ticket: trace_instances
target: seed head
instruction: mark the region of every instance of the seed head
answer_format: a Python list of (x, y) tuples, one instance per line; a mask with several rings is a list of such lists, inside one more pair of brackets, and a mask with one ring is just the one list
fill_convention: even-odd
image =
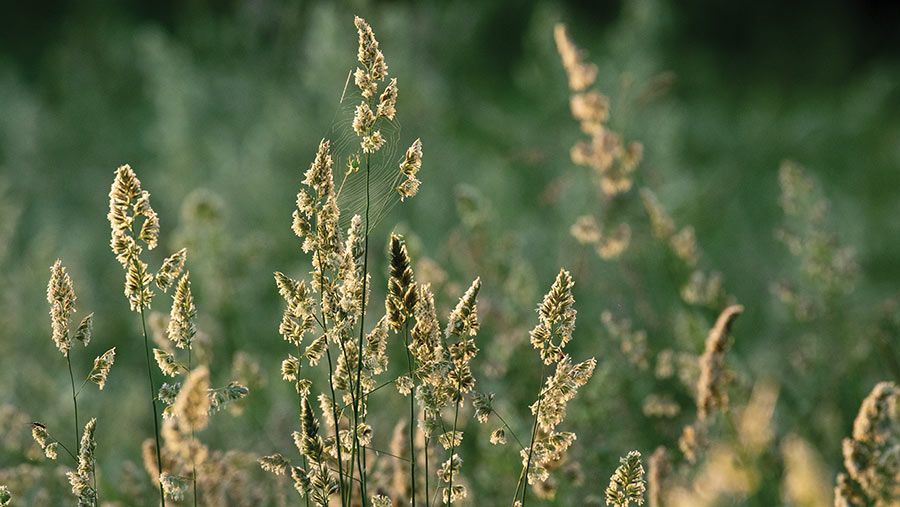
[(76, 297), (73, 284), (66, 270), (59, 259), (50, 267), (51, 275), (47, 291), (47, 299), (50, 304), (50, 309), (52, 337), (59, 350), (66, 356), (71, 345), (71, 338), (68, 331), (68, 325), (71, 314), (75, 312), (75, 305)]
[(109, 372), (115, 361), (115, 347), (114, 347), (95, 359), (94, 362), (93, 367), (88, 377), (90, 381), (96, 383), (101, 391), (104, 388)]
[(169, 323), (167, 329), (168, 338), (175, 343), (177, 348), (190, 348), (194, 337), (196, 334), (196, 329), (194, 321), (196, 316), (196, 308), (194, 304), (189, 277), (189, 272), (186, 272), (180, 279), (177, 284), (173, 300)]
[(637, 451), (630, 451), (625, 458), (620, 458), (620, 464), (610, 479), (610, 483), (606, 491), (606, 504), (618, 507), (628, 507), (632, 501), (639, 505), (643, 505), (644, 501), (645, 484), (643, 479), (644, 469), (640, 459), (642, 455)]

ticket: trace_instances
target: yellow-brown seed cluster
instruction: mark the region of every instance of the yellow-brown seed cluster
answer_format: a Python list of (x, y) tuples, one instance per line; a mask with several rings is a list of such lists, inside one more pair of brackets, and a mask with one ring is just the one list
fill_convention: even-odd
[[(145, 244), (149, 250), (157, 247), (159, 230), (159, 218), (150, 206), (149, 192), (141, 189), (141, 183), (129, 165), (118, 167), (110, 192), (110, 208), (108, 216), (111, 226), (111, 247), (118, 260), (126, 270), (125, 295), (129, 300), (132, 310), (136, 311), (149, 306), (153, 296), (150, 286), (153, 278), (149, 273), (147, 264), (141, 261), (139, 256), (143, 250), (138, 241)], [(137, 232), (135, 229), (141, 216), (143, 220)]]
[(543, 483), (549, 479), (551, 467), (564, 456), (566, 451), (576, 438), (573, 432), (557, 432), (556, 428), (564, 419), (568, 402), (576, 395), (579, 388), (586, 384), (593, 374), (596, 364), (594, 357), (575, 365), (569, 355), (563, 353), (564, 346), (571, 340), (575, 324), (574, 299), (570, 291), (574, 283), (568, 271), (562, 268), (538, 309), (539, 323), (531, 333), (531, 341), (534, 347), (541, 351), (541, 361), (548, 366), (556, 364), (555, 372), (546, 379), (537, 400), (529, 407), (536, 420), (531, 444), (520, 451), (523, 469), (522, 474), (529, 484)]
[(594, 84), (597, 73), (597, 66), (584, 63), (582, 53), (570, 38), (564, 25), (557, 24), (554, 33), (557, 48), (569, 78), (569, 85), (573, 93), (570, 102), (572, 114), (580, 123), (583, 132), (590, 136), (590, 140), (577, 143), (572, 149), (571, 156), (574, 163), (593, 168), (600, 179), (600, 188), (604, 194), (612, 196), (629, 191), (632, 186), (632, 174), (643, 157), (643, 146), (639, 143), (633, 142), (626, 146), (619, 134), (612, 131), (605, 125), (609, 118), (609, 99), (594, 89), (587, 89)]
[(545, 296), (537, 310), (540, 321), (530, 334), (532, 344), (535, 349), (539, 349), (544, 364), (550, 365), (561, 360), (563, 356), (563, 348), (571, 340), (575, 325), (576, 311), (573, 307), (574, 301), (571, 291), (574, 283), (568, 271), (561, 269), (549, 292)]
[(743, 305), (732, 305), (723, 310), (707, 338), (704, 352), (700, 360), (700, 377), (697, 387), (698, 420), (704, 420), (713, 410), (727, 407), (728, 403), (727, 387), (732, 377), (724, 362), (724, 354), (728, 345), (728, 334), (734, 321), (743, 311)]
[(368, 154), (378, 151), (386, 141), (380, 130), (374, 129), (377, 118), (383, 117), (389, 120), (393, 119), (395, 112), (395, 107), (398, 93), (396, 79), (392, 79), (379, 98), (379, 102), (374, 113), (370, 104), (370, 99), (378, 92), (378, 82), (384, 80), (387, 76), (387, 66), (371, 27), (363, 18), (355, 17), (355, 23), (359, 36), (358, 60), (364, 68), (357, 68), (355, 75), (355, 83), (360, 89), (364, 99), (356, 109), (353, 126), (358, 136), (362, 138), (361, 145), (364, 152)]
[(835, 490), (835, 505), (847, 506), (866, 505), (897, 505), (900, 501), (900, 462), (897, 458), (897, 449), (900, 449), (900, 389), (893, 382), (882, 382), (877, 384), (863, 402), (854, 423), (852, 437), (843, 440), (843, 451), (845, 472), (839, 473)]
[(58, 349), (67, 357), (71, 342), (68, 328), (70, 315), (76, 311), (75, 306), (76, 297), (73, 284), (66, 269), (58, 258), (51, 268), (51, 275), (47, 291), (47, 299), (50, 304), (50, 309), (52, 337)]

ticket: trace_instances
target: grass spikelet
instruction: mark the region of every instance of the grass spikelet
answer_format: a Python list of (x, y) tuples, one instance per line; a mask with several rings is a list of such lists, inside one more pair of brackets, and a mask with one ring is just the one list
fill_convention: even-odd
[(174, 378), (185, 367), (177, 362), (174, 354), (169, 353), (164, 350), (157, 348), (153, 348), (153, 354), (158, 365), (163, 374)]
[(388, 283), (388, 296), (385, 301), (387, 319), (390, 326), (394, 331), (399, 331), (401, 327), (413, 313), (418, 298), (417, 287), (406, 247), (401, 236), (392, 233), (390, 243), (390, 277)]
[(644, 469), (641, 460), (641, 454), (637, 451), (630, 451), (625, 458), (620, 458), (620, 464), (610, 479), (610, 483), (606, 490), (606, 505), (617, 507), (628, 507), (632, 501), (639, 505), (643, 505), (644, 501), (645, 484), (643, 479)]
[(32, 422), (32, 439), (44, 450), (46, 458), (53, 460), (57, 459), (57, 452), (59, 443), (53, 439), (45, 425), (39, 422)]
[(175, 343), (177, 348), (190, 348), (194, 337), (197, 331), (194, 322), (196, 315), (196, 309), (191, 291), (191, 286), (189, 278), (189, 272), (186, 272), (179, 280), (176, 286), (167, 331), (168, 338)]
[(707, 338), (704, 352), (700, 359), (701, 372), (697, 387), (698, 420), (703, 421), (714, 409), (727, 407), (728, 402), (727, 385), (730, 381), (731, 375), (726, 368), (724, 360), (724, 354), (728, 345), (728, 334), (734, 321), (743, 311), (743, 306), (733, 305), (726, 308), (719, 316), (714, 326), (709, 333)]
[(895, 505), (900, 503), (900, 464), (895, 453), (900, 446), (900, 389), (893, 382), (882, 382), (877, 384), (863, 402), (854, 423), (852, 437), (843, 440), (844, 472), (839, 475), (835, 491), (836, 505)]
[(208, 394), (209, 386), (209, 369), (205, 366), (199, 366), (189, 373), (185, 380), (183, 385), (175, 399), (173, 406), (174, 415), (188, 425), (195, 431), (203, 430), (208, 425), (208, 415), (210, 408), (210, 402)]
[(397, 189), (402, 201), (409, 197), (413, 197), (417, 192), (421, 182), (415, 177), (421, 166), (423, 153), (422, 152), (422, 144), (420, 139), (416, 139), (408, 149), (403, 160), (400, 165), (400, 172), (405, 178), (398, 187)]
[(84, 317), (76, 330), (74, 334), (74, 339), (82, 343), (83, 346), (87, 347), (92, 337), (93, 329), (93, 312)]
[(115, 346), (100, 356), (95, 358), (91, 372), (89, 374), (88, 379), (98, 385), (100, 391), (104, 388), (109, 372), (115, 361)]
[[(91, 506), (95, 505), (97, 498), (96, 484), (94, 475), (96, 466), (95, 454), (96, 446), (94, 435), (96, 427), (96, 419), (92, 418), (86, 425), (83, 433), (77, 458), (77, 467), (75, 471), (70, 471), (66, 474), (72, 488), (72, 492), (77, 498), (80, 506)], [(92, 478), (94, 482), (92, 487)]]
[(276, 454), (259, 458), (258, 462), (263, 470), (270, 472), (276, 475), (284, 475), (290, 465), (290, 461), (280, 454), (276, 453)]
[(565, 69), (568, 75), (570, 88), (575, 91), (583, 91), (594, 83), (598, 70), (597, 66), (592, 64), (587, 64), (583, 62), (583, 53), (574, 43), (569, 36), (566, 26), (562, 24), (557, 24), (554, 28), (554, 38)]
[(171, 285), (180, 275), (184, 267), (186, 259), (186, 249), (183, 248), (164, 260), (164, 262), (155, 276), (155, 282), (160, 289), (166, 292)]
[(476, 278), (461, 298), (449, 317), (445, 332), (445, 337), (455, 336), (459, 337), (474, 336), (477, 332), (479, 325), (476, 305), (478, 293), (481, 287), (481, 282), (480, 278)]
[(188, 487), (188, 481), (185, 477), (178, 476), (163, 472), (159, 479), (166, 497), (176, 501), (181, 501), (183, 499)]
[(572, 308), (574, 301), (571, 291), (574, 283), (568, 271), (561, 269), (549, 292), (545, 295), (543, 301), (537, 310), (539, 317), (539, 323), (531, 332), (531, 342), (535, 349), (539, 349), (544, 365), (550, 365), (562, 358), (562, 350), (571, 339), (575, 324), (576, 311)]
[[(521, 488), (521, 505), (526, 505), (528, 485), (544, 482), (549, 478), (548, 464), (560, 459), (577, 436), (572, 432), (555, 432), (556, 426), (562, 422), (565, 416), (567, 403), (575, 396), (579, 388), (590, 379), (596, 366), (595, 358), (573, 365), (571, 356), (562, 354), (562, 349), (571, 339), (575, 323), (574, 299), (570, 291), (574, 283), (568, 271), (561, 269), (550, 289), (543, 299), (537, 310), (540, 321), (531, 333), (531, 340), (535, 349), (541, 350), (541, 388), (537, 401), (529, 407), (534, 418), (529, 445), (521, 450), (522, 468), (513, 501), (518, 502)], [(556, 361), (556, 372), (545, 379), (545, 368)]]
[(671, 472), (671, 464), (665, 447), (659, 446), (650, 457), (648, 461), (647, 488), (647, 498), (649, 507), (662, 507), (663, 496), (666, 480)]
[(390, 498), (385, 495), (379, 494), (377, 495), (373, 495), (371, 499), (371, 503), (372, 507), (392, 507), (393, 504)]
[(47, 300), (50, 305), (50, 310), (52, 333), (52, 337), (57, 347), (64, 356), (68, 356), (68, 352), (71, 345), (71, 340), (68, 329), (70, 315), (75, 312), (75, 306), (76, 297), (72, 280), (58, 258), (51, 268), (51, 275), (47, 291)]

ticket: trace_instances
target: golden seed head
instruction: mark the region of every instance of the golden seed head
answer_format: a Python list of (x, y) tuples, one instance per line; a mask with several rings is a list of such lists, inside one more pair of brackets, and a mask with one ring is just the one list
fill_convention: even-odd
[(644, 503), (645, 482), (643, 478), (644, 470), (641, 460), (641, 454), (637, 451), (630, 451), (626, 457), (620, 458), (620, 464), (610, 479), (609, 485), (605, 492), (607, 505), (618, 507), (627, 507), (632, 501), (640, 505)]
[(176, 417), (195, 430), (201, 430), (205, 428), (208, 422), (208, 415), (210, 408), (210, 399), (208, 395), (209, 385), (209, 369), (205, 366), (199, 366), (189, 373), (173, 404), (173, 410)]
[(445, 336), (449, 337), (451, 335), (459, 337), (474, 336), (477, 332), (479, 325), (477, 314), (477, 296), (481, 286), (480, 276), (474, 280), (469, 288), (466, 292), (460, 299), (456, 307), (450, 314), (445, 332)]
[(50, 269), (51, 273), (47, 291), (47, 300), (50, 304), (50, 309), (52, 337), (58, 348), (64, 355), (68, 355), (71, 344), (71, 339), (68, 329), (69, 318), (75, 311), (75, 306), (76, 297), (73, 284), (66, 269), (58, 258)]
[(114, 347), (95, 359), (92, 370), (89, 374), (88, 379), (98, 385), (100, 390), (104, 388), (109, 372), (115, 361), (115, 347)]
[(362, 101), (356, 108), (352, 125), (354, 130), (358, 136), (367, 136), (374, 125), (376, 118), (367, 101)]
[(188, 487), (188, 481), (185, 477), (177, 476), (164, 472), (160, 476), (159, 480), (166, 498), (178, 501), (183, 499)]
[(156, 360), (160, 369), (164, 375), (175, 377), (183, 366), (178, 363), (174, 355), (155, 347), (153, 351), (155, 360)]
[(377, 83), (372, 78), (369, 72), (359, 68), (357, 68), (354, 75), (354, 81), (356, 85), (361, 91), (362, 96), (369, 100), (377, 91)]
[(196, 315), (196, 308), (194, 304), (189, 277), (189, 272), (185, 272), (178, 282), (175, 290), (169, 323), (167, 329), (168, 338), (175, 343), (177, 348), (190, 348), (194, 337), (196, 334), (196, 327), (194, 322)]
[(730, 382), (731, 376), (725, 365), (724, 356), (728, 343), (728, 334), (734, 321), (743, 311), (743, 305), (732, 305), (723, 310), (706, 339), (705, 350), (700, 359), (700, 375), (697, 386), (698, 419), (702, 421), (716, 408), (725, 408), (728, 404), (727, 384)]
[(594, 83), (598, 70), (596, 65), (583, 63), (583, 56), (582, 52), (574, 43), (569, 36), (565, 24), (557, 24), (554, 29), (554, 38), (565, 69), (568, 75), (570, 88), (575, 91), (580, 91), (584, 90)]
[(127, 268), (125, 288), (125, 295), (129, 300), (132, 311), (139, 311), (143, 308), (149, 308), (153, 297), (153, 292), (149, 289), (153, 278), (147, 269), (147, 264), (134, 257), (129, 260)]
[(158, 287), (165, 292), (180, 275), (184, 268), (186, 257), (186, 249), (184, 248), (176, 252), (166, 259), (155, 276), (155, 281)]
[(398, 96), (397, 80), (396, 78), (392, 78), (379, 99), (379, 103), (377, 109), (377, 115), (392, 120), (394, 117), (396, 111), (395, 107)]

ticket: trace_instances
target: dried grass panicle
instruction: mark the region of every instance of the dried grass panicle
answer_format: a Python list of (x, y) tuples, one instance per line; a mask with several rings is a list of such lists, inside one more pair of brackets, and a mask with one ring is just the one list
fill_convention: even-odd
[(422, 143), (420, 139), (416, 139), (408, 149), (403, 160), (400, 165), (400, 172), (405, 178), (398, 187), (397, 190), (402, 200), (409, 197), (416, 195), (421, 182), (415, 177), (421, 167), (423, 153), (422, 150)]
[(398, 331), (408, 318), (412, 317), (418, 300), (418, 292), (408, 253), (402, 237), (392, 233), (390, 244), (390, 277), (388, 283), (388, 293), (385, 303), (388, 322), (394, 331)]
[(67, 357), (71, 344), (71, 337), (68, 330), (70, 317), (76, 310), (75, 305), (76, 297), (72, 281), (65, 267), (58, 258), (51, 268), (51, 275), (47, 291), (47, 300), (50, 306), (52, 337), (58, 349)]
[(892, 382), (882, 382), (877, 384), (863, 402), (854, 423), (852, 437), (843, 440), (844, 471), (839, 474), (835, 491), (835, 505), (874, 505), (878, 506), (897, 505), (900, 501), (900, 460), (896, 451), (900, 448), (900, 389)]
[(697, 386), (697, 396), (698, 418), (701, 422), (714, 410), (727, 408), (728, 403), (727, 385), (731, 382), (732, 375), (727, 368), (724, 361), (724, 354), (728, 346), (728, 337), (732, 324), (743, 311), (743, 305), (732, 305), (723, 310), (707, 338), (704, 352), (700, 360), (700, 376)]
[(159, 479), (166, 497), (173, 500), (179, 501), (183, 500), (185, 494), (189, 486), (187, 478), (163, 472)]
[(181, 389), (175, 399), (173, 406), (174, 416), (197, 431), (204, 429), (207, 425), (210, 406), (209, 390), (210, 386), (210, 373), (208, 367), (203, 365), (196, 368), (188, 374)]
[(568, 34), (567, 27), (561, 23), (554, 26), (554, 38), (564, 66), (569, 78), (569, 87), (575, 91), (582, 91), (594, 84), (598, 70), (597, 66), (593, 64), (584, 63), (584, 52), (577, 47)]
[[(117, 259), (126, 271), (125, 295), (129, 300), (132, 310), (137, 311), (150, 306), (153, 294), (149, 286), (154, 277), (147, 270), (147, 265), (139, 259), (142, 249), (138, 242), (142, 242), (151, 250), (157, 246), (159, 231), (159, 218), (149, 203), (150, 193), (141, 189), (141, 184), (136, 175), (129, 165), (122, 165), (116, 171), (114, 180), (111, 186), (108, 218), (111, 226), (111, 247)], [(134, 230), (140, 218), (144, 218), (139, 230)]]
[(155, 281), (158, 287), (165, 292), (180, 275), (184, 267), (186, 260), (186, 248), (183, 248), (164, 260), (164, 262), (155, 276)]
[[(553, 463), (561, 459), (576, 438), (575, 432), (557, 432), (556, 427), (564, 420), (567, 403), (576, 395), (579, 388), (587, 383), (592, 375), (597, 361), (593, 358), (574, 365), (570, 356), (562, 353), (562, 349), (571, 339), (575, 323), (574, 299), (570, 291), (574, 283), (568, 271), (562, 269), (538, 308), (539, 323), (530, 335), (533, 346), (541, 351), (541, 359), (545, 366), (556, 362), (555, 373), (542, 380), (543, 386), (536, 401), (529, 408), (535, 417), (530, 444), (520, 451), (522, 466), (519, 482), (523, 487), (521, 497), (523, 504), (526, 497), (528, 484), (538, 484), (548, 480)], [(519, 486), (514, 501), (519, 501)], [(552, 494), (552, 490), (545, 493)]]
[(154, 357), (157, 362), (159, 368), (163, 374), (172, 377), (177, 376), (181, 371), (186, 369), (186, 367), (177, 361), (175, 355), (158, 348), (154, 348), (153, 353)]
[[(632, 175), (643, 157), (643, 146), (636, 142), (625, 145), (620, 134), (614, 132), (605, 125), (609, 118), (609, 99), (596, 90), (587, 90), (595, 81), (597, 70), (595, 65), (584, 63), (582, 53), (570, 38), (564, 25), (557, 24), (554, 32), (557, 48), (569, 78), (569, 87), (573, 91), (570, 103), (572, 114), (580, 123), (582, 131), (590, 137), (589, 141), (582, 141), (573, 146), (571, 153), (572, 161), (576, 164), (593, 168), (598, 177), (600, 190), (607, 196), (613, 196), (629, 191), (633, 185)], [(612, 258), (615, 249), (605, 251)]]
[(794, 433), (787, 435), (780, 446), (784, 464), (784, 473), (781, 487), (783, 500), (792, 505), (809, 507), (831, 504), (830, 476), (823, 463), (820, 455), (812, 445)]
[(93, 318), (94, 314), (90, 313), (83, 318), (74, 334), (74, 339), (86, 347), (90, 343), (93, 332)]
[(325, 448), (325, 442), (319, 434), (319, 425), (307, 398), (303, 397), (301, 404), (301, 411), (302, 433), (295, 435), (295, 440), (302, 455), (307, 458), (308, 468), (306, 475), (310, 486), (310, 496), (320, 505), (328, 505), (330, 497), (339, 491), (338, 481), (329, 468), (329, 463)]
[(538, 401), (531, 405), (531, 410), (538, 418), (538, 424), (541, 429), (552, 436), (555, 429), (565, 418), (567, 403), (576, 395), (579, 388), (585, 385), (592, 375), (596, 366), (596, 359), (592, 358), (580, 363), (573, 364), (570, 356), (566, 355), (557, 363), (555, 373), (547, 378), (543, 392), (543, 400), (538, 411)]
[(197, 331), (194, 323), (197, 311), (194, 303), (189, 276), (189, 272), (185, 272), (177, 282), (172, 305), (169, 322), (167, 328), (168, 339), (175, 343), (176, 347), (181, 349), (190, 348)]
[(663, 493), (665, 490), (665, 484), (667, 479), (672, 472), (672, 466), (665, 447), (659, 446), (650, 457), (648, 461), (647, 486), (647, 498), (649, 507), (662, 507)]
[(77, 498), (80, 506), (91, 506), (95, 504), (97, 493), (92, 485), (95, 472), (96, 464), (95, 456), (96, 444), (94, 437), (96, 426), (96, 418), (93, 418), (86, 424), (79, 448), (76, 470), (67, 472), (67, 477), (72, 488), (72, 492)]
[(641, 460), (641, 454), (637, 451), (630, 451), (626, 456), (620, 459), (620, 464), (610, 479), (609, 485), (605, 492), (606, 504), (617, 507), (628, 507), (632, 501), (638, 505), (643, 505), (646, 486), (643, 479), (644, 469)]
[(576, 311), (573, 307), (574, 301), (571, 291), (574, 283), (568, 271), (561, 269), (549, 292), (545, 295), (541, 304), (537, 309), (539, 322), (530, 334), (531, 343), (535, 349), (539, 349), (544, 364), (549, 365), (559, 361), (563, 356), (563, 349), (571, 339), (575, 327)]
[(792, 161), (787, 160), (781, 163), (779, 171), (780, 203), (785, 215), (784, 223), (776, 231), (776, 238), (786, 245), (791, 254), (798, 260), (799, 274), (793, 279), (782, 280), (772, 284), (772, 293), (792, 309), (798, 320), (808, 320), (824, 313), (829, 300), (838, 295), (852, 293), (859, 279), (860, 269), (854, 248), (843, 244), (828, 219), (827, 215), (830, 205), (821, 187), (805, 169)]
[(101, 391), (104, 387), (110, 371), (115, 361), (115, 346), (94, 360), (93, 367), (88, 376), (89, 380), (97, 384)]

